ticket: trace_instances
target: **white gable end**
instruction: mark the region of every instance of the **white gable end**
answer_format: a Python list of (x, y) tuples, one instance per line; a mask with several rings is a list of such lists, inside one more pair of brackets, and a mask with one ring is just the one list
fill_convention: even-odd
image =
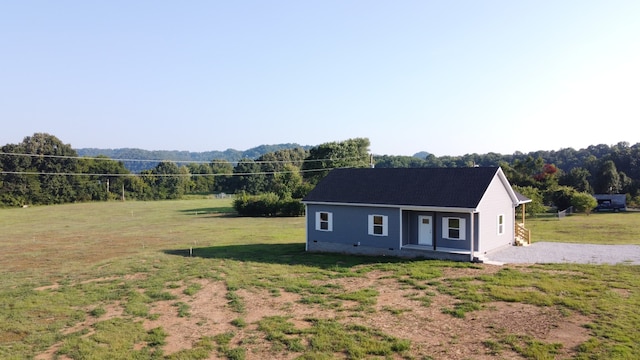
[(482, 252), (500, 247), (504, 245), (510, 245), (514, 240), (514, 233), (515, 207), (517, 200), (514, 193), (503, 174), (500, 170), (491, 182), (484, 195), (478, 207), (479, 216), (478, 225), (480, 230), (479, 237), (479, 248), (477, 251)]

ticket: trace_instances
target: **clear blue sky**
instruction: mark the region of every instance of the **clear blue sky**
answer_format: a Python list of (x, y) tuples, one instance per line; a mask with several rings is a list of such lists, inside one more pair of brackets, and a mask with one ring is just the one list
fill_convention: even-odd
[(261, 144), (294, 143), (310, 145), (367, 136), (374, 154), (411, 155), (421, 150), (440, 155), (495, 152), (504, 154), (571, 147), (578, 149), (593, 144), (640, 143), (640, 0), (617, 1), (563, 0), (374, 1), (320, 0), (312, 1), (35, 1), (8, 0), (0, 2), (0, 144), (17, 143), (36, 132), (48, 132), (76, 148), (90, 147), (105, 148), (133, 147), (151, 150), (244, 150)]

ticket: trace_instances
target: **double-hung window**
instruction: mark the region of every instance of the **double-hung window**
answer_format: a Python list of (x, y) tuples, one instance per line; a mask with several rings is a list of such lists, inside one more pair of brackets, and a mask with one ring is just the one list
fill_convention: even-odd
[(369, 215), (368, 220), (368, 234), (376, 236), (388, 236), (388, 216), (382, 215)]
[(498, 235), (500, 235), (504, 234), (505, 230), (504, 216), (503, 214), (499, 214), (497, 220), (497, 231)]
[(465, 226), (465, 219), (456, 217), (443, 217), (443, 237), (448, 239), (459, 240), (465, 240), (466, 229)]
[(326, 212), (318, 211), (320, 212), (316, 212), (316, 230), (323, 231), (332, 231), (332, 213), (330, 212)]

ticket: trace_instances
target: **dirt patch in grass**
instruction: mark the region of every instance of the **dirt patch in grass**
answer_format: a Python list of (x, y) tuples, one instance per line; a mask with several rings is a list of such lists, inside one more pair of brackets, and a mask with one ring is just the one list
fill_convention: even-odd
[(610, 288), (609, 290), (621, 297), (626, 299), (630, 297), (631, 295), (631, 290), (627, 289), (617, 288)]
[(487, 305), (486, 309), (474, 312), (469, 316), (471, 321), (481, 323), (490, 334), (499, 339), (504, 336), (513, 335), (534, 339), (549, 344), (563, 344), (558, 353), (558, 358), (566, 358), (574, 356), (576, 347), (589, 339), (589, 330), (583, 326), (593, 321), (587, 317), (577, 314), (563, 315), (556, 307), (541, 307), (518, 303), (494, 302)]
[[(457, 318), (443, 312), (442, 308), (451, 308), (460, 301), (449, 295), (442, 294), (432, 287), (415, 289), (382, 271), (372, 271), (360, 277), (346, 277), (326, 281), (337, 294), (367, 289), (375, 289), (374, 301), (366, 305), (354, 300), (337, 300), (329, 294), (330, 302), (314, 304), (302, 303), (303, 294), (259, 288), (239, 289), (234, 292), (243, 304), (243, 310), (239, 312), (229, 305), (228, 292), (224, 282), (207, 279), (191, 280), (200, 284), (200, 289), (192, 295), (185, 294), (186, 284), (169, 290), (177, 299), (154, 302), (150, 309), (151, 319), (144, 319), (144, 327), (148, 330), (161, 326), (168, 335), (162, 352), (167, 355), (190, 348), (201, 339), (231, 332), (235, 335), (230, 346), (245, 348), (245, 359), (294, 358), (301, 354), (274, 350), (272, 345), (258, 329), (257, 323), (264, 318), (275, 316), (285, 317), (300, 331), (310, 326), (308, 319), (331, 319), (346, 324), (365, 326), (397, 338), (410, 340), (411, 346), (407, 354), (413, 358), (458, 359), (523, 359), (506, 344), (492, 349), (486, 344), (500, 344), (506, 336), (511, 335), (534, 339), (549, 344), (556, 343), (563, 344), (557, 354), (559, 359), (573, 356), (575, 347), (588, 339), (589, 335), (584, 325), (591, 322), (590, 318), (574, 314), (564, 315), (554, 307), (541, 307), (516, 303), (494, 302), (484, 304), (482, 309), (466, 313), (466, 318)], [(90, 329), (95, 322), (112, 317), (125, 316), (120, 305), (116, 303), (105, 307), (106, 312), (98, 318), (91, 318), (65, 331), (67, 333)], [(492, 274), (501, 269), (494, 266), (482, 266), (478, 268), (446, 268), (446, 278)], [(36, 358), (42, 360), (55, 358), (56, 345)], [(177, 304), (187, 304), (187, 314), (180, 315)], [(211, 358), (219, 356), (214, 349)], [(239, 327), (238, 318), (245, 325)]]
[[(395, 337), (412, 340), (412, 355), (452, 359), (495, 359), (496, 355), (490, 353), (485, 345), (485, 341), (499, 341), (503, 335), (508, 334), (532, 337), (547, 343), (562, 343), (561, 357), (572, 356), (574, 347), (588, 339), (588, 330), (582, 325), (592, 322), (587, 317), (575, 315), (565, 317), (555, 308), (538, 307), (531, 305), (497, 302), (485, 304), (485, 309), (472, 312), (462, 319), (441, 312), (443, 308), (451, 308), (459, 301), (445, 294), (436, 294), (430, 297), (431, 306), (424, 306), (418, 301), (411, 299), (412, 290), (398, 288), (397, 283), (391, 279), (371, 279), (377, 274), (369, 274), (369, 278), (361, 281), (350, 279), (350, 286), (374, 286), (379, 292), (376, 305), (376, 311), (350, 320), (356, 323), (363, 323)], [(483, 269), (447, 269), (447, 277), (459, 277), (494, 273), (497, 267), (483, 267)], [(513, 351), (505, 348), (500, 351), (500, 357), (519, 358)], [(410, 310), (394, 313), (383, 309), (393, 309)]]
[[(182, 287), (172, 291), (178, 298), (174, 300), (154, 302), (150, 313), (158, 315), (157, 319), (144, 321), (144, 326), (146, 330), (161, 327), (168, 333), (166, 343), (163, 347), (165, 354), (171, 354), (178, 351), (191, 348), (194, 343), (206, 336), (212, 336), (232, 330), (231, 321), (238, 316), (227, 308), (227, 301), (225, 297), (227, 292), (224, 283), (198, 280), (202, 288), (193, 296), (184, 295)], [(186, 304), (188, 308), (186, 315), (180, 315), (177, 305), (181, 303)]]
[[(116, 303), (104, 306), (104, 314), (97, 317), (89, 316), (83, 321), (71, 327), (65, 329), (61, 332), (65, 335), (76, 333), (85, 330), (89, 330), (82, 337), (88, 337), (94, 334), (93, 325), (100, 321), (111, 319), (124, 316), (123, 315), (124, 310), (119, 301)], [(51, 359), (62, 360), (69, 360), (70, 358), (64, 355), (57, 355), (56, 353), (62, 344), (60, 343), (56, 343), (44, 352), (36, 356), (34, 360), (47, 360)], [(86, 310), (90, 312), (91, 308)]]

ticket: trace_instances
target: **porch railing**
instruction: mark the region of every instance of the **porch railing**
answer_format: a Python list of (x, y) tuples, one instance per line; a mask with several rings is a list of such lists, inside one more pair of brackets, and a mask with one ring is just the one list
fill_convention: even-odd
[(515, 223), (515, 237), (516, 245), (530, 245), (531, 243), (531, 234), (530, 230), (525, 227), (523, 223)]

